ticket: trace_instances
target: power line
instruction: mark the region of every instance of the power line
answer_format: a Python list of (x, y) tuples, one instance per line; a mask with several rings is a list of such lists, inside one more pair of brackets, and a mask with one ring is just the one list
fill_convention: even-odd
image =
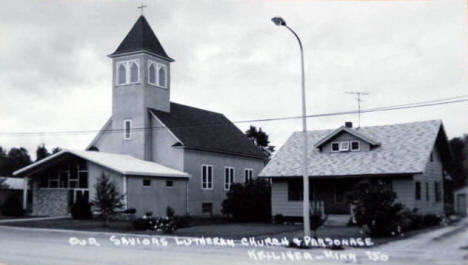
[[(336, 112), (316, 114), (307, 115), (306, 118), (312, 118), (347, 115), (359, 113), (359, 114), (366, 113), (389, 111), (395, 110), (419, 108), (432, 106), (452, 104), (464, 102), (468, 102), (468, 95), (462, 95), (448, 98), (425, 101), (403, 104), (372, 108), (347, 111)], [(58, 135), (66, 134), (71, 135), (76, 135), (94, 133), (101, 131), (108, 133), (121, 133), (125, 130), (123, 129), (88, 130), (58, 131), (28, 132), (0, 132), (0, 135), (5, 136), (35, 136)], [(232, 126), (232, 123), (238, 124), (245, 123), (254, 123), (265, 122), (280, 121), (301, 119), (303, 116), (285, 116), (287, 117), (282, 117), (258, 119), (242, 120), (232, 122), (220, 123), (205, 123), (185, 125), (183, 126), (172, 127), (172, 129), (205, 127), (220, 126)], [(167, 128), (166, 126), (153, 126), (151, 127), (142, 127), (132, 128), (132, 130), (147, 130)]]

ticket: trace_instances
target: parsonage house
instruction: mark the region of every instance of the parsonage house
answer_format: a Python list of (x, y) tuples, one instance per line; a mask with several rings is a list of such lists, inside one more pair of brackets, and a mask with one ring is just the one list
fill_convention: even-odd
[(94, 197), (96, 180), (104, 173), (114, 181), (125, 196), (124, 203), (127, 208), (135, 208), (139, 216), (149, 211), (156, 215), (165, 215), (167, 207), (173, 208), (178, 215), (208, 216), (221, 215), (221, 204), (233, 182), (243, 182), (255, 178), (264, 166), (266, 154), (258, 148), (231, 122), (222, 114), (188, 106), (170, 102), (171, 82), (170, 66), (174, 60), (168, 56), (144, 16), (140, 16), (133, 27), (114, 53), (108, 56), (112, 59), (112, 115), (89, 145), (86, 151), (65, 150), (14, 172), (14, 176), (27, 178), (32, 188), (32, 212), (36, 215), (64, 215), (69, 212), (72, 204), (81, 198), (88, 200)]
[[(410, 209), (417, 208), (420, 213), (444, 214), (444, 179), (449, 177), (446, 171), (453, 158), (442, 122), (438, 120), (400, 124), (354, 128), (350, 122), (335, 130), (319, 130), (307, 132), (309, 145), (308, 160), (308, 168), (310, 187), (310, 201), (323, 201), (325, 212), (329, 214), (350, 214), (350, 206), (345, 199), (345, 193), (351, 189), (356, 183), (366, 178), (371, 179), (380, 178), (397, 194), (397, 200)], [(262, 171), (259, 177), (272, 179), (272, 193), (271, 197), (272, 215), (282, 215), (286, 217), (302, 217), (303, 184), (302, 180), (303, 132), (295, 132), (287, 141)]]

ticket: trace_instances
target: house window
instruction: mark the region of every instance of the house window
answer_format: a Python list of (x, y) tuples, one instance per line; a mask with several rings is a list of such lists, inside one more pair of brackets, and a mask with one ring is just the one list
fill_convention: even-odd
[(202, 165), (202, 170), (201, 168), (202, 174), (201, 173), (202, 178), (201, 180), (202, 188), (203, 189), (207, 189), (205, 190), (213, 189), (213, 166), (211, 165)]
[(331, 144), (331, 152), (339, 152), (339, 150), (340, 144), (338, 142), (334, 142), (332, 143)]
[(131, 125), (132, 121), (130, 120), (124, 120), (124, 139), (128, 140), (131, 139)]
[(415, 198), (416, 200), (420, 200), (421, 198), (421, 183), (419, 182), (415, 182)]
[(212, 214), (212, 203), (202, 203), (202, 213), (207, 213)]
[(172, 180), (166, 180), (166, 187), (173, 187), (174, 184)]
[(230, 187), (234, 181), (234, 168), (230, 167), (225, 167), (225, 180), (224, 189), (229, 191)]
[(253, 170), (254, 169), (245, 169), (244, 171), (244, 175), (245, 183), (250, 182), (252, 180)]
[(349, 151), (349, 142), (347, 141), (344, 141), (340, 142), (340, 151)]
[(351, 151), (360, 151), (360, 142), (358, 141), (351, 141)]
[(426, 201), (430, 201), (430, 196), (429, 192), (430, 194), (429, 186), (429, 182), (427, 182), (425, 183), (426, 189)]
[(142, 182), (143, 187), (151, 187), (151, 180), (149, 179), (143, 179)]
[(441, 191), (439, 182), (435, 181), (434, 184), (435, 201), (438, 202), (442, 201), (441, 200)]

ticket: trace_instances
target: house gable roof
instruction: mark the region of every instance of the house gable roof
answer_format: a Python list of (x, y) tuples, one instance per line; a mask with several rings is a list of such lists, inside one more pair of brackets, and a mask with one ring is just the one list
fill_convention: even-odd
[[(432, 151), (436, 145), (441, 154), (444, 165), (452, 159), (450, 148), (442, 124), (440, 120), (427, 121), (380, 126), (362, 127), (358, 130), (361, 134), (380, 143), (379, 147), (370, 151), (350, 152), (340, 152), (334, 153), (321, 151), (317, 148), (312, 148), (315, 144), (333, 132), (333, 130), (319, 130), (307, 132), (310, 147), (308, 155), (308, 173), (313, 177), (377, 175), (406, 175), (424, 172)], [(302, 159), (303, 141), (302, 132), (294, 132), (287, 141), (278, 151), (258, 176), (265, 177), (279, 177), (302, 176)]]
[(222, 114), (192, 107), (171, 102), (170, 109), (170, 113), (153, 109), (148, 110), (159, 119), (172, 133), (181, 142), (175, 146), (182, 146), (187, 149), (215, 152), (265, 159), (265, 154), (249, 140), (247, 136), (241, 131), (228, 119)]
[(314, 147), (319, 148), (328, 142), (341, 133), (345, 132), (354, 136), (368, 143), (372, 146), (377, 146), (380, 144), (363, 134), (358, 131), (358, 130), (343, 126), (333, 131), (329, 134), (324, 137), (316, 143), (315, 142)]
[(68, 154), (70, 154), (117, 172), (124, 175), (148, 176), (161, 177), (190, 178), (190, 175), (184, 172), (164, 166), (160, 164), (135, 158), (128, 155), (91, 151), (70, 150), (63, 150), (44, 159), (43, 159), (21, 169), (15, 171), (12, 175), (17, 177), (24, 176), (45, 165), (50, 162)]
[(112, 57), (117, 55), (140, 51), (146, 51), (151, 53), (166, 60), (173, 61), (167, 54), (151, 28), (145, 17), (141, 15), (127, 35), (118, 47), (115, 52), (110, 55)]

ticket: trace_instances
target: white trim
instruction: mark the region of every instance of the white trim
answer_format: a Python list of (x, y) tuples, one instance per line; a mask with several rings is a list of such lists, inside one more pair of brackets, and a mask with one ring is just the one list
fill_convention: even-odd
[[(235, 182), (235, 168), (231, 166), (225, 166), (224, 169), (224, 190), (226, 191), (230, 190), (231, 185)], [(227, 176), (227, 180), (230, 180), (229, 183), (225, 181)], [(228, 171), (228, 175), (226, 175), (226, 168)], [(229, 184), (227, 188), (226, 189), (227, 184)], [(231, 173), (232, 171), (232, 175)]]
[[(132, 120), (130, 119), (125, 119), (123, 122), (124, 126), (123, 127), (124, 138), (122, 139), (127, 140), (131, 140), (132, 138)], [(127, 125), (126, 127), (127, 122), (129, 122), (129, 126), (128, 137), (127, 136)]]
[[(168, 69), (167, 65), (164, 64), (150, 59), (148, 59), (147, 68), (147, 83), (150, 85), (166, 89), (168, 88)], [(151, 82), (150, 79), (150, 68), (153, 64), (155, 70), (154, 75), (155, 73), (155, 82)], [(162, 85), (159, 84), (160, 82), (159, 72), (161, 68), (163, 68), (165, 73), (164, 76), (164, 84)]]
[(23, 200), (22, 204), (23, 210), (26, 210), (27, 208), (27, 200), (28, 186), (29, 178), (27, 177), (25, 177), (23, 183)]
[(351, 150), (350, 149), (350, 142), (348, 141), (341, 141), (340, 144), (340, 152), (347, 151)]
[[(331, 152), (340, 152), (340, 142), (331, 142), (330, 148)], [(338, 150), (333, 150), (333, 144), (338, 144)]]
[[(107, 168), (121, 174), (126, 175), (147, 176), (161, 177), (184, 178), (189, 178), (192, 176), (190, 174), (171, 168), (162, 165), (155, 162), (145, 161), (138, 159), (128, 155), (101, 152), (87, 151), (82, 151), (65, 149), (61, 151), (36, 162), (32, 164), (17, 170), (13, 172), (13, 176), (18, 176), (23, 173), (58, 157), (64, 154), (69, 153), (100, 166)], [(94, 156), (101, 156), (99, 155), (116, 156), (122, 156), (129, 160), (133, 162), (137, 161), (141, 164), (154, 164), (163, 169), (167, 172), (155, 172), (147, 170), (143, 171), (125, 170), (101, 161)], [(168, 169), (169, 170), (175, 173), (168, 172), (167, 173)]]
[[(130, 60), (126, 60), (118, 61), (114, 64), (116, 65), (115, 70), (115, 85), (118, 86), (122, 86), (134, 84), (137, 84), (141, 82), (141, 74), (140, 59), (132, 59)], [(135, 63), (137, 67), (138, 72), (137, 73), (137, 80), (133, 82), (131, 80), (131, 67), (133, 63)], [(125, 69), (125, 78), (126, 78), (124, 83), (119, 83), (119, 67), (123, 65)]]
[[(213, 165), (207, 164), (202, 164), (200, 168), (201, 171), (200, 172), (201, 189), (204, 190), (213, 190), (214, 188), (214, 172)], [(210, 182), (208, 181), (209, 177), (208, 171), (207, 169), (206, 176), (206, 188), (203, 187), (203, 167), (210, 168), (211, 168), (211, 187), (209, 187), (208, 183)]]
[(123, 181), (122, 179), (123, 185), (122, 190), (124, 198), (124, 209), (127, 209), (128, 205), (127, 188), (127, 176), (125, 175), (123, 175)]
[[(360, 142), (361, 141), (355, 140), (351, 141), (350, 142), (350, 151), (355, 152), (356, 152), (360, 151), (360, 145), (361, 147)], [(357, 149), (353, 149), (352, 147), (353, 143), (358, 143), (358, 147)]]

